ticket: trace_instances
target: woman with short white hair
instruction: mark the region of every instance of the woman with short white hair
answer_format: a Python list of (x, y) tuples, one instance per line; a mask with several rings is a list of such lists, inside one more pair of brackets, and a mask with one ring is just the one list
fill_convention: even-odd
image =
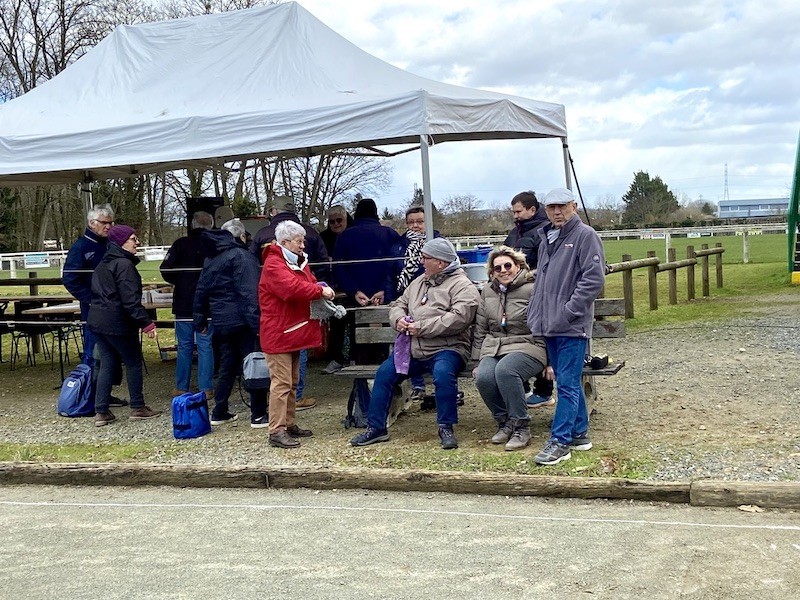
[(299, 224), (292, 221), (283, 221), (275, 229), (276, 242), (264, 249), (264, 263), (259, 281), (260, 329), (260, 344), (266, 356), (271, 378), (269, 405), (269, 445), (281, 448), (293, 448), (301, 445), (296, 438), (312, 436), (311, 430), (301, 429), (296, 423), (296, 391), (299, 375), (301, 350), (320, 346), (322, 342), (321, 322), (310, 318), (311, 301), (323, 298), (332, 300), (335, 294), (332, 288), (319, 284), (308, 266), (308, 258), (305, 252), (305, 229)]

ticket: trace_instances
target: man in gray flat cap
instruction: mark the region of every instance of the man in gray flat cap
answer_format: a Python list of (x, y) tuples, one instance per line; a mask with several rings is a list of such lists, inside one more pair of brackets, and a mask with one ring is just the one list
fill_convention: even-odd
[(550, 224), (539, 230), (540, 242), (538, 253), (539, 261), (534, 287), (528, 309), (527, 323), (533, 335), (545, 338), (550, 365), (554, 371), (558, 394), (558, 400), (551, 428), (551, 436), (543, 449), (533, 460), (540, 465), (552, 465), (571, 458), (571, 450), (589, 450), (592, 446), (588, 436), (589, 421), (581, 377), (594, 319), (594, 301), (602, 290), (605, 276), (605, 261), (602, 242), (596, 231), (581, 221), (573, 193), (565, 188), (556, 188), (546, 195), (543, 202)]
[[(434, 384), (439, 438), (443, 449), (453, 449), (459, 447), (452, 428), (457, 422), (457, 377), (469, 358), (471, 346), (470, 327), (474, 320), (480, 298), (478, 291), (462, 269), (455, 248), (446, 238), (436, 238), (426, 242), (420, 252), (425, 272), (410, 283), (400, 298), (390, 305), (389, 319), (398, 333), (408, 336), (407, 346), (399, 339), (394, 352), (379, 368), (376, 374), (367, 417), (368, 429), (350, 440), (352, 446), (361, 446), (387, 441), (389, 437), (386, 423), (394, 387), (408, 377), (428, 373), (432, 374)], [(405, 345), (408, 352), (406, 365), (398, 349)]]

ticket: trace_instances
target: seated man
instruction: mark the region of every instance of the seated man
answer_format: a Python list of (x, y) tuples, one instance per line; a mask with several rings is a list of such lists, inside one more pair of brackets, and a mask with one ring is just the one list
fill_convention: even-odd
[(410, 336), (410, 360), (407, 374), (397, 372), (394, 356), (390, 356), (377, 370), (368, 412), (368, 430), (349, 440), (352, 446), (362, 446), (389, 440), (386, 422), (395, 385), (407, 378), (428, 372), (432, 373), (436, 400), (438, 431), (443, 449), (453, 449), (459, 447), (452, 428), (457, 421), (457, 377), (470, 356), (471, 340), (470, 328), (475, 317), (480, 298), (478, 291), (461, 268), (456, 252), (452, 244), (444, 238), (437, 238), (425, 242), (421, 251), (424, 273), (412, 281), (400, 298), (391, 304), (390, 321), (398, 332)]

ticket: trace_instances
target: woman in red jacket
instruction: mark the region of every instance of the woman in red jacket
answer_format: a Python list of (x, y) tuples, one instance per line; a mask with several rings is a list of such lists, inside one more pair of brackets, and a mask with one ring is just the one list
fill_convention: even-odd
[(311, 301), (323, 298), (332, 300), (335, 294), (333, 289), (317, 282), (308, 265), (307, 255), (303, 252), (305, 245), (305, 228), (292, 221), (284, 221), (278, 225), (275, 231), (276, 242), (265, 249), (263, 266), (259, 283), (260, 327), (260, 341), (271, 375), (269, 406), (269, 445), (281, 448), (293, 448), (301, 445), (296, 438), (312, 436), (312, 432), (298, 427), (295, 421), (296, 401), (295, 393), (299, 374), (299, 355), (301, 350), (320, 346), (322, 342), (321, 322), (310, 318)]

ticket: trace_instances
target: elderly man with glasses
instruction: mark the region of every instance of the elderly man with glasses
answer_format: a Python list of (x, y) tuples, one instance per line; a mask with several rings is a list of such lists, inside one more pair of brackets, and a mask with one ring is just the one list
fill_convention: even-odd
[[(105, 256), (108, 246), (108, 234), (114, 223), (114, 212), (110, 205), (102, 204), (94, 207), (87, 213), (87, 226), (84, 232), (71, 246), (64, 263), (62, 277), (63, 286), (80, 302), (81, 320), (84, 324), (83, 329), (83, 346), (82, 361), (89, 366), (94, 366), (93, 356), (96, 339), (94, 334), (86, 323), (92, 299), (91, 285), (93, 272)], [(110, 407), (125, 407), (129, 402), (111, 395)], [(121, 382), (122, 374), (121, 369), (114, 376), (116, 386)]]

